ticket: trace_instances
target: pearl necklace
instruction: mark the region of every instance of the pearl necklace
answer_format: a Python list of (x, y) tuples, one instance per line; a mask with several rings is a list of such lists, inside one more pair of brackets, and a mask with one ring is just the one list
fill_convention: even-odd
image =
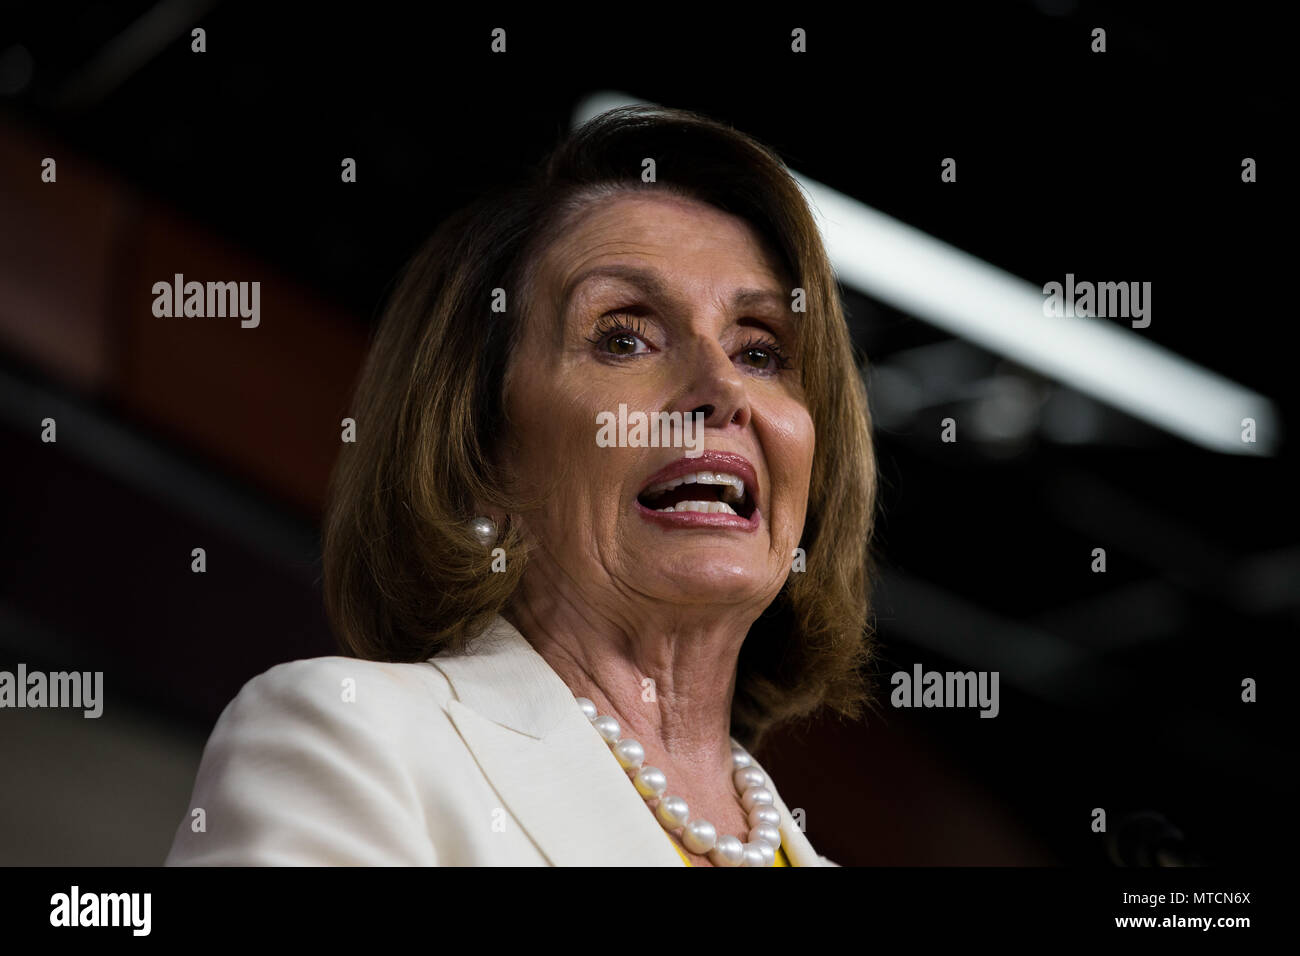
[(716, 866), (774, 866), (776, 850), (781, 846), (780, 816), (774, 805), (774, 793), (766, 787), (767, 779), (748, 753), (737, 744), (732, 743), (733, 783), (741, 804), (747, 813), (750, 826), (749, 843), (730, 835), (718, 836), (715, 827), (705, 819), (690, 819), (688, 805), (681, 797), (665, 794), (667, 786), (666, 776), (659, 768), (644, 766), (645, 752), (641, 743), (629, 738), (620, 738), (621, 728), (615, 717), (598, 715), (595, 704), (587, 698), (577, 697), (576, 702), (609, 747), (622, 768), (632, 776), (632, 782), (646, 802), (658, 799), (655, 816), (667, 832), (682, 828), (681, 841), (690, 852), (706, 856)]

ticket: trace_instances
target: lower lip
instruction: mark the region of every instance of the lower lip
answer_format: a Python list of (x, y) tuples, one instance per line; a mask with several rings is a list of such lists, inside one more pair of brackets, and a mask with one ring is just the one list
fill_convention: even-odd
[(734, 530), (745, 532), (756, 532), (760, 525), (760, 513), (756, 507), (749, 519), (737, 515), (721, 513), (683, 512), (662, 512), (651, 509), (636, 501), (636, 508), (643, 519), (667, 529), (701, 529)]

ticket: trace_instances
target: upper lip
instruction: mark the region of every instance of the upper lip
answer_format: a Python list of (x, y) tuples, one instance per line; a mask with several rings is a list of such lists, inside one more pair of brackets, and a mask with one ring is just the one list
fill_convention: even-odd
[(748, 460), (739, 454), (717, 451), (707, 451), (697, 458), (682, 457), (652, 475), (644, 481), (638, 495), (643, 494), (647, 488), (683, 475), (706, 471), (721, 472), (737, 476), (744, 482), (746, 494), (756, 507), (759, 500), (756, 474), (755, 470)]

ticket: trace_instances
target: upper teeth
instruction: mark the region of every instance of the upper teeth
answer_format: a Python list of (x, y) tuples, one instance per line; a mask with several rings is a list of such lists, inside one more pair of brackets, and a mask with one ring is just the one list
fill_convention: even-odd
[(644, 494), (652, 496), (672, 489), (684, 484), (692, 483), (728, 486), (724, 494), (725, 499), (738, 502), (744, 499), (745, 489), (743, 481), (734, 475), (718, 472), (700, 472), (680, 476), (647, 488)]

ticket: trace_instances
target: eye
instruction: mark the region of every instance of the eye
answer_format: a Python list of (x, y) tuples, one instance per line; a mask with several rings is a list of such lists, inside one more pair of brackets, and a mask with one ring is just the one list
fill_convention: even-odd
[(779, 343), (769, 339), (751, 339), (742, 345), (738, 354), (742, 362), (757, 371), (773, 373), (777, 371), (790, 368), (790, 363)]
[(639, 318), (623, 313), (611, 313), (602, 317), (588, 341), (596, 345), (598, 349), (606, 354), (623, 357), (648, 352), (650, 347), (644, 341), (645, 329)]

